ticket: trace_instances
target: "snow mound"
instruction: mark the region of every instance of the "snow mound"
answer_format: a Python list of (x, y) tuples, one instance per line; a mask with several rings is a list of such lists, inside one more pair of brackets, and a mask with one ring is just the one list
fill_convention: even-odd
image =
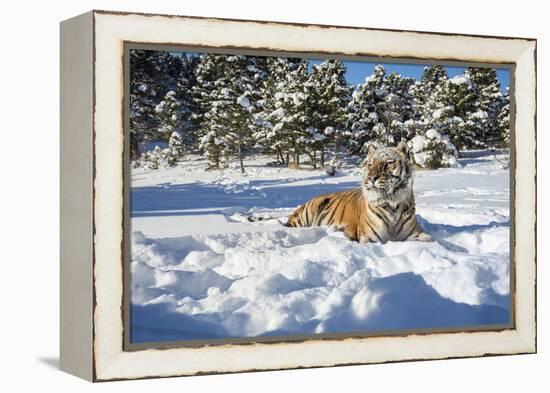
[[(391, 242), (387, 244), (361, 244), (348, 240), (343, 233), (327, 228), (282, 228), (274, 231), (185, 236), (180, 238), (154, 239), (135, 232), (132, 247), (132, 318), (137, 321), (132, 326), (132, 341), (149, 341), (154, 330), (155, 340), (168, 339), (177, 331), (179, 339), (186, 339), (337, 332), (455, 326), (477, 324), (505, 323), (508, 319), (509, 276), (506, 238), (502, 234), (508, 227), (491, 224), (459, 231), (435, 225), (430, 229), (437, 242)], [(197, 332), (187, 326), (190, 320), (204, 328)]]

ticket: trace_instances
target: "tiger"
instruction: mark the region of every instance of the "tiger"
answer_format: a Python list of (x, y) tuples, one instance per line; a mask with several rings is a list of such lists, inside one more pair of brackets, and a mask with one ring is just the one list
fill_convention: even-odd
[(349, 239), (362, 243), (414, 240), (419, 241), (432, 241), (432, 237), (422, 229), (416, 218), (413, 188), (413, 167), (408, 157), (408, 148), (406, 143), (402, 141), (395, 147), (384, 147), (378, 148), (372, 144), (368, 146), (367, 156), (362, 165), (362, 179), (361, 186), (355, 189), (316, 196), (298, 208), (288, 217), (287, 226), (295, 227), (332, 226), (343, 231)]

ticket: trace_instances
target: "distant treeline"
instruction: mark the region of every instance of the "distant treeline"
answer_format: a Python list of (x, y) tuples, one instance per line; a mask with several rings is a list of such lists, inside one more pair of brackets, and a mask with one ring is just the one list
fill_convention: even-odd
[[(346, 70), (342, 61), (330, 60), (310, 66), (307, 59), (209, 54), (176, 56), (164, 51), (132, 50), (130, 61), (130, 134), (131, 156), (135, 164), (153, 167), (175, 165), (188, 151), (197, 151), (206, 156), (212, 168), (218, 168), (231, 159), (238, 159), (244, 172), (243, 157), (252, 152), (272, 153), (280, 163), (299, 166), (301, 157), (306, 156), (314, 166), (325, 166), (325, 152), (330, 149), (336, 152), (344, 147), (352, 153), (358, 153), (366, 143), (375, 142), (392, 146), (433, 129), (459, 149), (508, 146), (510, 136), (509, 95), (503, 95), (494, 69), (467, 67), (462, 75), (449, 79), (444, 66), (437, 65), (425, 67), (421, 80), (387, 73), (381, 64), (360, 85), (348, 85), (345, 78)], [(165, 141), (169, 147), (140, 154), (139, 144), (151, 141)]]

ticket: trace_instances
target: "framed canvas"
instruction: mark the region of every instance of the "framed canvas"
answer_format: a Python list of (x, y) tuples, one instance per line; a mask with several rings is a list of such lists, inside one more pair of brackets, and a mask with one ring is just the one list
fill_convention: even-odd
[(61, 23), (61, 369), (85, 379), (99, 381), (515, 354), (536, 353), (536, 40), (532, 39), (162, 15), (93, 11)]

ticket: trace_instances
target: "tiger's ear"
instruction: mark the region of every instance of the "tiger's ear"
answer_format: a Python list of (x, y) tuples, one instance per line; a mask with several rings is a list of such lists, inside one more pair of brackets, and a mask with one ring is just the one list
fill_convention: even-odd
[(400, 141), (396, 148), (396, 149), (406, 155), (408, 155), (408, 146), (406, 142), (404, 141)]

